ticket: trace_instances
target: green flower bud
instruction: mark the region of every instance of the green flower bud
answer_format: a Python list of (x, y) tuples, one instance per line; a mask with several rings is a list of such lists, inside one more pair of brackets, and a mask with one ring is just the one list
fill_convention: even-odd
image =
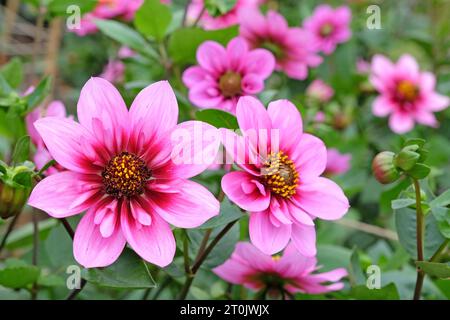
[(400, 174), (397, 169), (394, 163), (394, 159), (395, 155), (393, 152), (387, 151), (383, 151), (375, 156), (372, 163), (372, 170), (377, 181), (383, 184), (388, 184), (396, 181), (400, 176)]
[(6, 219), (12, 216), (16, 215), (21, 212), (28, 199), (31, 189), (23, 186), (11, 186), (7, 184), (0, 180), (0, 218)]
[(420, 156), (420, 154), (412, 150), (415, 148), (405, 147), (395, 156), (394, 163), (395, 165), (405, 171), (412, 169), (419, 160)]

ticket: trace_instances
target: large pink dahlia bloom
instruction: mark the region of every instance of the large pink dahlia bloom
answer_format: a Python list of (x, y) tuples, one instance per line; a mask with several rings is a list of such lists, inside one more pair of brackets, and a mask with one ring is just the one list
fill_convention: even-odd
[(303, 25), (306, 30), (310, 31), (313, 36), (313, 40), (318, 46), (321, 51), (326, 54), (331, 54), (336, 48), (338, 44), (348, 41), (351, 36), (350, 21), (351, 23), (351, 12), (349, 8), (345, 6), (342, 6), (335, 9), (328, 5), (319, 5), (314, 11), (312, 15), (305, 20)]
[(382, 55), (375, 55), (372, 61), (370, 80), (372, 84), (380, 94), (374, 101), (372, 106), (372, 110), (375, 115), (379, 117), (385, 117), (389, 115), (389, 125), (393, 132), (401, 134), (407, 132), (413, 129), (415, 122), (432, 127), (436, 127), (438, 123), (433, 113), (447, 108), (450, 104), (450, 98), (439, 94), (435, 91), (436, 81), (435, 76), (429, 72), (420, 72), (419, 66), (415, 59), (409, 54), (403, 54), (395, 64)]
[(188, 68), (183, 75), (183, 82), (189, 89), (189, 99), (195, 105), (201, 108), (215, 108), (234, 113), (238, 99), (243, 95), (253, 95), (261, 92), (264, 88), (264, 80), (272, 74), (275, 63), (274, 57), (269, 51), (262, 49), (249, 50), (247, 43), (243, 39), (238, 37), (231, 40), (225, 48), (218, 43), (213, 41), (206, 41), (197, 49), (197, 60), (199, 65)]
[(36, 121), (35, 126), (53, 158), (67, 170), (50, 176), (38, 183), (30, 196), (29, 204), (56, 218), (71, 216), (87, 210), (77, 227), (74, 239), (74, 257), (84, 267), (100, 267), (109, 265), (116, 260), (127, 243), (144, 259), (159, 266), (166, 266), (173, 260), (176, 244), (169, 223), (177, 227), (188, 228), (197, 227), (219, 212), (219, 203), (206, 188), (187, 179), (200, 173), (214, 161), (220, 144), (220, 140), (214, 127), (198, 121), (188, 121), (177, 125), (178, 107), (174, 93), (168, 82), (162, 81), (148, 86), (137, 95), (129, 111), (118, 91), (106, 80), (99, 78), (91, 78), (82, 89), (77, 107), (79, 123), (69, 119), (49, 117)]
[(284, 17), (275, 11), (269, 10), (266, 16), (262, 15), (258, 9), (249, 9), (245, 8), (240, 15), (240, 35), (246, 39), (253, 48), (260, 47), (268, 49), (273, 53), (276, 59), (276, 69), (285, 72), (289, 77), (302, 80), (306, 78), (308, 73), (308, 67), (316, 67), (322, 62), (322, 58), (317, 54), (318, 47), (314, 42), (311, 33), (299, 27), (289, 27)]
[(231, 257), (223, 264), (212, 270), (223, 279), (231, 283), (241, 285), (253, 290), (264, 290), (270, 295), (275, 296), (284, 296), (285, 292), (292, 294), (298, 293), (317, 294), (340, 290), (344, 287), (343, 282), (337, 282), (347, 275), (347, 271), (343, 268), (334, 269), (334, 270), (322, 273), (313, 273), (318, 270), (317, 261), (316, 257), (307, 257), (298, 252), (295, 247), (291, 244), (286, 247), (282, 256), (273, 256), (264, 254), (250, 243), (239, 242), (237, 245)]
[(274, 254), (285, 248), (290, 239), (301, 253), (307, 256), (316, 255), (314, 219), (319, 218), (329, 220), (339, 219), (347, 212), (349, 205), (348, 200), (339, 186), (329, 179), (320, 176), (326, 168), (327, 154), (324, 143), (316, 137), (303, 132), (301, 115), (293, 104), (287, 100), (280, 100), (269, 103), (268, 110), (254, 97), (242, 97), (238, 103), (236, 113), (242, 136), (228, 130), (223, 130), (222, 140), (228, 155), (242, 170), (226, 174), (222, 180), (222, 189), (231, 201), (250, 213), (249, 232), (252, 243), (266, 254)]

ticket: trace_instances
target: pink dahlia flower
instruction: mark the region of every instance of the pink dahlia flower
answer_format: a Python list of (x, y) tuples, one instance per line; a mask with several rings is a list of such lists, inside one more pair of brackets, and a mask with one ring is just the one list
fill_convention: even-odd
[(372, 107), (372, 111), (376, 117), (385, 117), (389, 115), (389, 127), (396, 133), (401, 134), (412, 130), (415, 122), (432, 127), (436, 127), (438, 123), (433, 113), (444, 109), (448, 107), (450, 103), (450, 98), (439, 94), (435, 91), (436, 81), (435, 76), (429, 72), (420, 72), (419, 67), (416, 61), (411, 55), (405, 54), (394, 64), (384, 56), (380, 55), (375, 55), (372, 61), (372, 66), (370, 78), (371, 83), (380, 94), (374, 101)]
[(253, 95), (261, 92), (264, 88), (264, 80), (270, 76), (273, 71), (275, 63), (274, 57), (269, 51), (262, 49), (258, 49), (250, 50), (246, 42), (241, 38), (238, 37), (231, 40), (225, 48), (216, 42), (210, 41), (205, 42), (197, 49), (197, 61), (200, 64), (189, 68), (183, 73), (183, 82), (189, 89), (189, 99), (195, 105), (201, 108), (210, 108), (221, 109), (233, 113), (235, 112), (237, 101), (243, 95)]
[(352, 158), (351, 154), (342, 154), (336, 149), (328, 149), (327, 152), (327, 163), (325, 171), (326, 176), (327, 175), (337, 175), (346, 173), (350, 168), (351, 157)]
[(318, 270), (317, 261), (316, 257), (307, 257), (298, 252), (292, 244), (287, 246), (282, 256), (273, 256), (264, 254), (250, 243), (239, 242), (237, 245), (231, 257), (223, 264), (217, 267), (213, 270), (219, 277), (231, 283), (241, 285), (253, 290), (263, 290), (272, 296), (284, 296), (286, 292), (290, 295), (299, 292), (309, 294), (318, 294), (341, 290), (344, 286), (343, 282), (337, 282), (347, 275), (347, 271), (343, 268), (334, 269), (334, 270), (322, 273), (313, 273)]
[(319, 5), (314, 11), (312, 15), (304, 21), (304, 28), (309, 31), (310, 31), (313, 36), (313, 40), (318, 46), (321, 51), (326, 54), (331, 54), (339, 43), (345, 42), (350, 39), (351, 35), (350, 23), (351, 21), (351, 12), (348, 7), (344, 6), (334, 9), (328, 5)]
[(102, 72), (99, 77), (100, 77), (114, 84), (123, 82), (125, 73), (125, 65), (122, 61), (110, 59), (106, 65), (105, 66)]
[(215, 159), (221, 142), (214, 127), (198, 121), (188, 121), (177, 125), (178, 107), (174, 92), (167, 81), (158, 82), (147, 87), (139, 93), (128, 110), (119, 92), (106, 80), (99, 78), (91, 78), (82, 89), (77, 107), (79, 123), (72, 120), (55, 117), (46, 117), (35, 122), (35, 126), (52, 156), (66, 171), (49, 176), (37, 184), (29, 198), (29, 205), (42, 210), (56, 218), (71, 216), (87, 210), (77, 227), (74, 239), (74, 256), (79, 263), (87, 268), (108, 266), (116, 260), (127, 243), (145, 260), (162, 267), (168, 265), (173, 259), (176, 247), (174, 238), (169, 223), (177, 227), (186, 228), (197, 227), (219, 212), (219, 203), (206, 188), (187, 179), (205, 170)]
[(316, 79), (307, 87), (306, 92), (307, 96), (308, 96), (314, 99), (323, 103), (327, 102), (332, 98), (334, 94), (334, 90), (322, 80), (320, 79)]
[(232, 26), (238, 24), (238, 16), (242, 9), (247, 8), (258, 8), (260, 4), (266, 0), (237, 0), (236, 3), (232, 9), (222, 15), (217, 16), (215, 17), (210, 15), (208, 11), (204, 10), (204, 0), (193, 0), (189, 6), (187, 15), (190, 22), (193, 23), (198, 19), (201, 13), (201, 16), (199, 21), (201, 26), (209, 30), (220, 29)]
[[(36, 151), (34, 155), (33, 160), (38, 170), (42, 169), (52, 158), (45, 145), (44, 142), (34, 126), (35, 122), (43, 117), (58, 117), (63, 119), (68, 118), (72, 118), (67, 116), (66, 111), (64, 104), (60, 101), (57, 100), (52, 102), (45, 108), (41, 106), (37, 108), (27, 115), (25, 119), (27, 131), (31, 138), (32, 142), (36, 146)], [(54, 165), (48, 169), (45, 173), (46, 175), (50, 175), (64, 170), (60, 165)]]
[(339, 186), (331, 180), (320, 176), (326, 168), (327, 156), (325, 145), (321, 140), (314, 136), (303, 132), (301, 115), (293, 104), (287, 100), (280, 100), (269, 103), (268, 110), (254, 97), (242, 97), (238, 103), (236, 113), (242, 137), (228, 130), (223, 129), (222, 141), (228, 154), (229, 160), (234, 161), (242, 170), (226, 174), (222, 180), (222, 189), (231, 201), (250, 213), (249, 230), (251, 242), (265, 254), (274, 254), (285, 248), (290, 239), (303, 255), (312, 256), (316, 255), (314, 218), (330, 220), (340, 219), (347, 211), (349, 206), (348, 200)]
[(297, 27), (290, 28), (282, 15), (270, 9), (265, 17), (258, 9), (244, 9), (240, 15), (240, 35), (246, 39), (252, 48), (261, 47), (270, 50), (274, 55), (276, 59), (276, 70), (285, 72), (289, 77), (302, 80), (306, 78), (308, 73), (308, 67), (316, 67), (322, 62), (322, 58), (317, 54), (317, 47), (312, 40), (312, 36), (309, 32)]

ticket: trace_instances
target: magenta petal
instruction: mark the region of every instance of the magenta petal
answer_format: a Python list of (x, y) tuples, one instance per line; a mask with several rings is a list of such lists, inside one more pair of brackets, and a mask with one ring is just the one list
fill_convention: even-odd
[(389, 118), (389, 125), (392, 130), (393, 131), (398, 134), (402, 134), (412, 130), (414, 127), (414, 119), (412, 114), (400, 112), (393, 112)]
[(152, 214), (152, 221), (150, 226), (141, 225), (140, 229), (137, 225), (135, 220), (127, 207), (123, 205), (121, 212), (121, 224), (123, 233), (127, 241), (134, 251), (145, 260), (161, 267), (164, 267), (171, 263), (175, 254), (176, 246), (173, 234), (168, 224), (156, 214)]
[(301, 179), (303, 181), (320, 176), (324, 171), (326, 167), (327, 161), (327, 155), (326, 148), (322, 140), (312, 135), (304, 133), (301, 137), (300, 141), (298, 141), (295, 150), (291, 151), (290, 155), (295, 163)]
[(246, 74), (242, 79), (241, 83), (242, 89), (245, 94), (256, 94), (262, 91), (264, 87), (264, 83), (262, 78), (259, 76), (255, 74)]
[(373, 114), (376, 116), (380, 117), (384, 117), (391, 113), (395, 109), (395, 105), (386, 97), (382, 95), (382, 96), (377, 97), (373, 102), (372, 109)]
[[(95, 209), (90, 209), (83, 217), (77, 227), (74, 239), (74, 256), (77, 262), (86, 268), (103, 267), (107, 266), (115, 262), (125, 247), (126, 241), (122, 233), (118, 219), (114, 225), (114, 229), (109, 237), (103, 237), (100, 231), (100, 226), (94, 223), (96, 211)], [(111, 214), (119, 215), (118, 211)]]
[(225, 263), (213, 269), (213, 272), (226, 281), (235, 284), (243, 284), (247, 281), (249, 275), (250, 275), (256, 272), (251, 266), (234, 259), (228, 259)]
[(221, 183), (223, 191), (231, 201), (240, 207), (245, 210), (257, 212), (267, 209), (270, 203), (270, 192), (267, 190), (263, 195), (259, 188), (253, 188), (250, 193), (246, 193), (249, 189), (247, 184), (256, 184), (252, 181), (255, 177), (243, 171), (235, 171), (227, 174), (223, 177)]
[(164, 220), (173, 225), (180, 228), (194, 228), (199, 226), (214, 216), (218, 215), (220, 210), (220, 205), (217, 199), (212, 195), (210, 191), (198, 183), (187, 180), (180, 182), (180, 186), (170, 188), (175, 189), (173, 193), (162, 193), (154, 194), (152, 190), (149, 191), (150, 205)]
[(269, 216), (270, 212), (266, 211), (264, 212), (250, 213), (249, 230), (251, 242), (259, 249), (266, 254), (274, 254), (284, 249), (289, 241), (291, 234), (291, 224), (281, 224), (278, 228), (271, 223)]
[(197, 60), (202, 67), (206, 70), (210, 71), (216, 75), (223, 73), (228, 67), (227, 58), (227, 54), (225, 48), (218, 43), (213, 41), (204, 41), (199, 47), (197, 51)]
[(199, 66), (194, 66), (187, 68), (184, 72), (182, 78), (184, 84), (189, 88), (202, 81), (203, 81), (208, 78), (208, 73), (204, 69)]
[(246, 73), (251, 73), (256, 74), (265, 79), (271, 75), (274, 70), (276, 61), (274, 57), (270, 51), (263, 49), (255, 49), (250, 51), (246, 57), (245, 61), (245, 65), (244, 69)]
[(80, 174), (68, 171), (64, 171), (47, 177), (38, 183), (33, 190), (28, 201), (30, 206), (43, 210), (53, 217), (60, 218), (77, 214), (87, 209), (94, 204), (101, 187), (101, 180), (97, 183), (86, 181), (85, 176)]
[(316, 232), (314, 226), (308, 226), (300, 224), (292, 224), (292, 231), (291, 236), (294, 244), (298, 251), (303, 255), (307, 257), (312, 257), (316, 255)]
[(229, 41), (226, 49), (229, 62), (229, 68), (234, 71), (239, 72), (245, 67), (244, 58), (247, 56), (249, 49), (247, 42), (243, 38), (237, 37)]

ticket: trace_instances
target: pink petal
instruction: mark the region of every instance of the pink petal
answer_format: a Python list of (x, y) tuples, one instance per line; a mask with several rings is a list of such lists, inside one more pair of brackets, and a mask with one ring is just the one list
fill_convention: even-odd
[(197, 60), (204, 69), (209, 71), (215, 74), (220, 74), (224, 72), (228, 67), (226, 50), (219, 43), (212, 41), (204, 41), (199, 47), (197, 51)]
[(297, 143), (295, 150), (291, 152), (290, 157), (295, 163), (301, 180), (304, 181), (320, 176), (324, 171), (326, 167), (327, 161), (327, 155), (326, 148), (322, 140), (312, 135), (306, 133), (301, 135), (301, 139)]
[(290, 201), (287, 201), (288, 208), (290, 215), (291, 215), (295, 222), (305, 225), (310, 226), (314, 226), (314, 222), (310, 216), (303, 210), (297, 206), (297, 205)]
[[(100, 226), (94, 223), (94, 221), (96, 210), (91, 208), (83, 217), (77, 227), (74, 239), (74, 256), (77, 262), (87, 268), (101, 267), (105, 267), (115, 262), (125, 247), (126, 241), (122, 233), (118, 219), (116, 219), (114, 230), (109, 237), (103, 237), (100, 231)], [(114, 214), (118, 215), (120, 213), (116, 212)]]
[(268, 26), (268, 33), (273, 37), (280, 37), (280, 38), (284, 37), (287, 32), (289, 28), (287, 22), (283, 16), (279, 13), (275, 11), (271, 10), (269, 10), (267, 14), (267, 19), (269, 22), (267, 26)]
[(274, 261), (270, 255), (265, 254), (250, 243), (246, 242), (238, 242), (231, 258), (234, 260), (240, 261), (247, 264), (253, 268), (262, 271), (266, 271), (272, 268), (274, 264)]
[(312, 179), (307, 182), (301, 183), (297, 190), (297, 193), (294, 195), (293, 200), (298, 206), (312, 216), (327, 220), (335, 220), (340, 218), (348, 211), (349, 203), (341, 188), (333, 181), (319, 176), (318, 178)]
[(209, 80), (205, 81), (193, 85), (189, 91), (189, 99), (192, 103), (198, 107), (203, 108), (212, 108), (223, 109), (219, 106), (224, 100), (224, 98), (217, 87), (217, 84)]
[(308, 226), (301, 224), (293, 224), (292, 227), (291, 237), (294, 245), (301, 254), (307, 257), (314, 257), (316, 254), (316, 232), (314, 226)]
[(245, 59), (244, 68), (245, 73), (250, 73), (257, 74), (264, 79), (268, 77), (273, 73), (275, 66), (276, 61), (273, 55), (270, 51), (263, 49), (254, 49), (248, 53)]
[(255, 74), (248, 74), (243, 77), (241, 82), (242, 90), (245, 94), (256, 94), (262, 91), (264, 87), (264, 83), (261, 77)]
[(439, 93), (431, 93), (428, 97), (427, 95), (426, 104), (426, 108), (427, 110), (436, 112), (441, 111), (447, 108), (450, 104), (450, 98), (446, 96), (438, 94)]
[(424, 110), (417, 110), (414, 115), (415, 119), (418, 123), (432, 127), (436, 127), (438, 126), (438, 122), (436, 118), (432, 112)]
[(374, 115), (380, 117), (384, 117), (394, 111), (396, 107), (395, 106), (390, 100), (388, 97), (382, 95), (375, 98), (375, 99), (372, 106), (372, 111)]
[(389, 125), (392, 130), (393, 131), (398, 134), (402, 134), (407, 132), (413, 129), (414, 125), (414, 120), (412, 114), (405, 113), (401, 112), (395, 112), (393, 113), (392, 113), (389, 119)]
[(277, 227), (272, 224), (269, 217), (270, 212), (266, 211), (265, 212), (251, 213), (249, 223), (249, 228), (250, 238), (253, 244), (259, 249), (266, 254), (274, 254), (284, 249), (289, 241), (291, 234), (291, 224), (282, 224), (281, 226)]
[(412, 56), (408, 54), (403, 54), (400, 58), (397, 63), (397, 67), (401, 68), (402, 72), (409, 75), (410, 77), (415, 78), (419, 75), (419, 66), (416, 60)]
[(373, 57), (372, 62), (371, 69), (372, 67), (372, 72), (376, 74), (377, 75), (382, 75), (386, 73), (390, 73), (394, 67), (391, 61), (384, 56), (378, 54)]
[(229, 42), (226, 49), (229, 62), (229, 68), (234, 71), (239, 72), (245, 67), (245, 58), (249, 50), (248, 45), (244, 39), (239, 37), (236, 37)]
[(184, 84), (189, 88), (193, 87), (196, 84), (207, 79), (208, 79), (209, 75), (207, 71), (205, 71), (202, 67), (198, 66), (194, 66), (187, 68), (184, 72), (182, 78)]
[(100, 177), (98, 182), (92, 182), (86, 179), (86, 176), (70, 171), (64, 171), (47, 177), (38, 183), (33, 190), (28, 201), (30, 206), (43, 210), (53, 217), (60, 218), (75, 215), (87, 209), (94, 204), (99, 197), (99, 193), (102, 187)]
[(161, 267), (164, 267), (171, 263), (175, 254), (176, 246), (174, 237), (168, 224), (156, 214), (152, 214), (152, 222), (150, 226), (141, 225), (141, 228), (138, 227), (132, 215), (124, 204), (121, 211), (121, 223), (122, 231), (127, 241), (136, 253), (145, 260)]
[(219, 214), (220, 208), (220, 204), (216, 198), (212, 195), (210, 191), (201, 185), (195, 182), (187, 180), (183, 180), (179, 186), (174, 186), (170, 189), (176, 192), (163, 193), (159, 192), (156, 194), (151, 190), (148, 195), (151, 206), (164, 220), (173, 225), (180, 228), (194, 228), (199, 226), (211, 218)]
[(254, 269), (249, 265), (245, 264), (240, 261), (235, 260), (231, 258), (226, 261), (221, 265), (213, 269), (213, 272), (224, 280), (231, 283), (236, 284), (243, 284), (248, 281), (248, 276), (255, 273)]
[[(227, 174), (223, 177), (221, 185), (224, 192), (230, 200), (241, 208), (245, 210), (258, 212), (267, 209), (270, 203), (270, 193), (267, 189), (263, 194), (257, 186), (258, 181), (254, 181), (255, 177), (243, 171), (235, 171)], [(250, 191), (248, 184), (256, 186)]]
[(315, 256), (309, 257), (301, 254), (293, 243), (292, 241), (285, 249), (281, 258), (275, 265), (278, 272), (287, 278), (293, 278), (301, 276), (314, 270), (316, 266), (317, 261)]

